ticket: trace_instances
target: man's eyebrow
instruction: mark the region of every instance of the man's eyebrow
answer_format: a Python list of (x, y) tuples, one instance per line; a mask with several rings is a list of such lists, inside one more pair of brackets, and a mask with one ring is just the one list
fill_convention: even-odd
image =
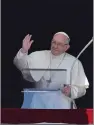
[(54, 40), (51, 41), (53, 42), (57, 42), (61, 44), (62, 44), (62, 42)]
[(59, 41), (52, 39), (52, 41), (61, 42)]

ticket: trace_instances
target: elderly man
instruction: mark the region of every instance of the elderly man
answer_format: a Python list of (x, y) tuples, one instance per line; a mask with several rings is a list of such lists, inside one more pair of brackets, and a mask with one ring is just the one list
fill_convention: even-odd
[[(32, 45), (33, 41), (31, 38), (32, 36), (28, 34), (23, 40), (22, 47), (18, 52), (14, 59), (14, 63), (17, 67), (22, 73), (24, 78), (32, 82), (32, 81), (36, 83), (36, 88), (40, 88), (47, 89), (53, 88), (57, 89), (56, 91), (38, 92), (34, 92), (31, 100), (29, 106), (29, 108), (46, 109), (68, 109), (72, 108), (71, 105), (74, 99), (84, 96), (86, 94), (86, 90), (89, 86), (89, 84), (82, 65), (80, 61), (75, 58), (75, 57), (71, 55), (66, 52), (70, 47), (69, 43), (70, 41), (70, 39), (68, 35), (64, 32), (57, 32), (53, 37), (51, 43), (51, 48), (50, 50), (38, 51), (32, 53), (28, 55), (28, 51)], [(75, 103), (73, 103), (73, 108), (75, 108)], [(57, 69), (53, 71), (52, 70), (52, 69)], [(32, 69), (30, 70), (25, 70), (27, 69)], [(46, 70), (41, 70), (44, 69)]]

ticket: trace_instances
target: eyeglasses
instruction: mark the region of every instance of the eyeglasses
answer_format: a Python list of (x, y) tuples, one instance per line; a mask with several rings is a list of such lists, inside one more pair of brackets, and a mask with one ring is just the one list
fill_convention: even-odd
[(69, 45), (68, 44), (56, 43), (56, 41), (52, 41), (51, 45), (52, 44), (53, 45), (57, 45), (59, 47), (64, 47), (65, 45)]

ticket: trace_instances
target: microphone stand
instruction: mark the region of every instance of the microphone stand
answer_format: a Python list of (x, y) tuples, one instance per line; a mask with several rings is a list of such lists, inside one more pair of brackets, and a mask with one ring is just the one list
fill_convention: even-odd
[[(74, 61), (70, 72), (70, 86), (72, 86), (72, 71), (75, 64), (78, 59), (81, 55), (89, 46), (93, 41), (93, 37), (88, 43), (88, 45), (87, 43), (83, 49), (82, 49)], [(73, 103), (75, 106), (76, 109), (76, 105), (74, 101), (70, 95), (72, 101), (71, 102), (71, 109), (73, 109)]]

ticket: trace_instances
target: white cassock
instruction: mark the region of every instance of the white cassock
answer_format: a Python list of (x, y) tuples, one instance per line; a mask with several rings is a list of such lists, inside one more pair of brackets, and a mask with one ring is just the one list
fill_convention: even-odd
[[(71, 85), (71, 97), (68, 97), (63, 94), (60, 90), (58, 91), (39, 92), (28, 93), (24, 93), (24, 102), (22, 106), (22, 108), (26, 108), (45, 109), (70, 109), (71, 107), (71, 101), (77, 98), (84, 96), (86, 92), (86, 90), (89, 86), (89, 83), (86, 76), (82, 65), (80, 61), (78, 59), (76, 62), (73, 66), (73, 64), (76, 58), (73, 56), (65, 52), (59, 56), (54, 56), (52, 55), (50, 50), (37, 51), (30, 54), (29, 55), (26, 53), (23, 54), (20, 49), (14, 59), (14, 63), (17, 67), (22, 73), (24, 78), (25, 79), (29, 81), (37, 83), (36, 84), (36, 88), (47, 88), (48, 82), (46, 81), (50, 79), (51, 76), (51, 82), (48, 87), (49, 88), (56, 88), (63, 87), (64, 83), (65, 84)], [(57, 71), (59, 72), (55, 71), (51, 72), (47, 70), (21, 70), (26, 68), (33, 69), (59, 69), (57, 70), (62, 69), (64, 70)], [(73, 102), (73, 108), (75, 108), (75, 104)], [(72, 70), (72, 65), (73, 67), (73, 69)], [(61, 71), (61, 75), (60, 72), (60, 71)], [(28, 95), (28, 100), (27, 98)]]

